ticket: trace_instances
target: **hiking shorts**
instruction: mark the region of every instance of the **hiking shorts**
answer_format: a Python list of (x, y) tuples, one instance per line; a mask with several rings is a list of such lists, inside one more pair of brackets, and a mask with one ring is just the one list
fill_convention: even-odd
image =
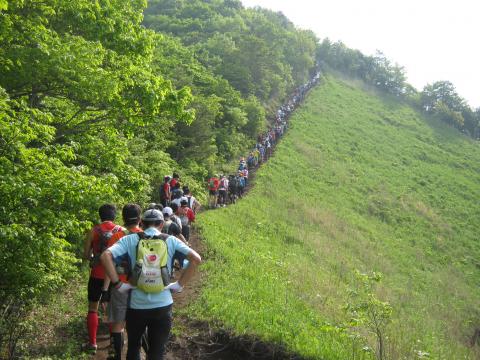
[(99, 301), (101, 297), (103, 284), (104, 280), (97, 278), (91, 277), (89, 278), (88, 287), (88, 301), (91, 302), (97, 302)]
[(115, 323), (124, 322), (126, 318), (126, 316), (128, 301), (129, 293), (124, 294), (119, 292), (116, 288), (112, 288), (111, 291), (110, 300), (107, 307), (108, 320), (110, 323), (115, 322)]
[(227, 197), (227, 190), (219, 190), (219, 195), (218, 193), (219, 199), (222, 203), (226, 203)]
[(218, 194), (218, 191), (216, 190), (209, 190), (210, 195), (215, 196), (219, 195)]

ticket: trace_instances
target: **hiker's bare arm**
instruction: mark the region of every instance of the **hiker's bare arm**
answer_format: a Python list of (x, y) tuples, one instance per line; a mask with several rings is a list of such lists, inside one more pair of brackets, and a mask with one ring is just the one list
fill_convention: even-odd
[(93, 231), (90, 231), (87, 235), (85, 239), (84, 248), (84, 258), (85, 260), (89, 260), (92, 254), (92, 245), (93, 235)]
[(188, 243), (183, 235), (184, 234), (178, 234), (177, 238), (184, 243), (188, 245)]
[(119, 279), (114, 266), (112, 253), (111, 253), (108, 249), (104, 251), (100, 257), (101, 262), (105, 270), (105, 273), (108, 278), (114, 283), (118, 282), (120, 280)]
[(102, 289), (105, 290), (107, 290), (109, 287), (111, 280), (110, 282), (110, 278), (109, 276), (105, 274), (103, 285)]
[(191, 249), (189, 254), (187, 256), (188, 262), (189, 260), (189, 265), (187, 268), (183, 270), (182, 274), (178, 282), (182, 287), (191, 279), (195, 272), (196, 272), (197, 268), (201, 262), (202, 261), (200, 256), (197, 252), (192, 249)]

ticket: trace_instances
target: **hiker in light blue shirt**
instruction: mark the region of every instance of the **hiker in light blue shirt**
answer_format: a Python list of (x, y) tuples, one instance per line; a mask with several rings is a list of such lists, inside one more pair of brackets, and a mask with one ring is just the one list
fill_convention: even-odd
[[(169, 336), (172, 323), (172, 309), (173, 299), (171, 293), (181, 292), (184, 286), (192, 277), (201, 261), (199, 254), (175, 237), (160, 233), (164, 220), (162, 213), (155, 209), (150, 209), (143, 214), (142, 219), (143, 235), (133, 234), (123, 237), (114, 245), (106, 250), (101, 257), (106, 272), (115, 288), (121, 292), (132, 291), (126, 317), (126, 327), (128, 335), (128, 347), (127, 360), (138, 360), (141, 346), (141, 338), (148, 327), (148, 359), (162, 359)], [(167, 267), (169, 275), (171, 271), (171, 258), (177, 251), (185, 255), (190, 264), (182, 273), (178, 281), (168, 284), (162, 291), (148, 293), (120, 281), (116, 272), (113, 259), (128, 254), (132, 270), (136, 266), (137, 246), (140, 240), (140, 236), (145, 236), (146, 238), (159, 237), (159, 241), (165, 241), (167, 252)]]

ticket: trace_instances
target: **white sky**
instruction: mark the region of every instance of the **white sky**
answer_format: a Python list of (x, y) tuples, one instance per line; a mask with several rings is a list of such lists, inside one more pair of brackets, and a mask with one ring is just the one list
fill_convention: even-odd
[(443, 80), (451, 81), (459, 93), (473, 108), (480, 107), (480, 25), (480, 2), (475, 0), (339, 0), (332, 1), (292, 0), (241, 0), (245, 7), (259, 6), (284, 13), (297, 27), (311, 30), (321, 39), (328, 37), (334, 41), (340, 40), (351, 48), (358, 49), (367, 55), (374, 55), (377, 49), (383, 52), (389, 60), (405, 68), (408, 82), (420, 90), (428, 83)]

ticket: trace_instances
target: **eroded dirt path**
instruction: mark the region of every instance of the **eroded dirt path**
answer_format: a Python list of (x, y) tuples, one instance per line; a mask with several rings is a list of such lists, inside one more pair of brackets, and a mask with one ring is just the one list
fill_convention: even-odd
[[(265, 359), (286, 360), (302, 360), (300, 356), (288, 352), (281, 345), (265, 343), (254, 337), (246, 336), (234, 336), (227, 330), (218, 327), (214, 328), (210, 324), (189, 319), (184, 315), (178, 314), (178, 310), (183, 308), (196, 299), (205, 280), (205, 274), (199, 271), (195, 275), (187, 285), (182, 293), (174, 295), (174, 328), (181, 329), (181, 334), (177, 335), (172, 334), (167, 347), (166, 360), (194, 360), (198, 359), (209, 360)], [(98, 347), (97, 354), (91, 360), (107, 360), (109, 345), (108, 327), (104, 325), (100, 327), (97, 343)], [(190, 246), (204, 257), (205, 253), (205, 247), (201, 240), (198, 230), (193, 226), (191, 231)], [(254, 185), (255, 174), (258, 168), (250, 170), (248, 185), (243, 196), (247, 195), (249, 191)], [(125, 344), (123, 358), (125, 359), (127, 346)], [(144, 353), (142, 359), (145, 359)]]

